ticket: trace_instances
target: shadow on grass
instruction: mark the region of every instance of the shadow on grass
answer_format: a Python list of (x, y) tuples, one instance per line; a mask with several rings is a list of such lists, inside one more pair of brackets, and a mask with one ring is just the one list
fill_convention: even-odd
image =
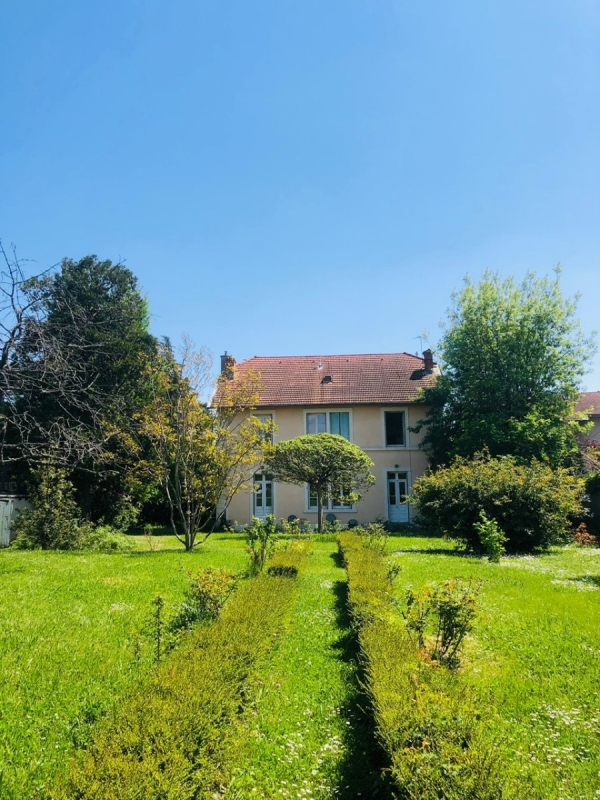
[[(340, 709), (340, 716), (348, 723), (345, 728), (344, 747), (345, 756), (341, 766), (341, 776), (336, 796), (345, 800), (355, 800), (359, 797), (371, 800), (390, 800), (393, 796), (388, 770), (389, 764), (384, 753), (377, 743), (369, 700), (361, 687), (362, 674), (359, 664), (357, 638), (352, 628), (347, 606), (348, 585), (346, 581), (337, 581), (334, 586), (336, 621), (340, 631), (340, 636), (335, 645), (339, 658), (354, 668), (349, 672), (348, 691), (346, 700)], [(342, 566), (340, 554), (331, 554), (337, 566)]]
[(569, 581), (576, 583), (586, 583), (600, 588), (600, 576), (594, 576), (586, 575), (578, 577), (570, 578), (569, 577)]

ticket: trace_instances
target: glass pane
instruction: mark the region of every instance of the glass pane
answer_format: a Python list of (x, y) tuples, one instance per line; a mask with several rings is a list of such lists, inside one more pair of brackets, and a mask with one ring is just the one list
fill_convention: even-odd
[(307, 419), (307, 433), (309, 434), (326, 432), (326, 413), (309, 413), (306, 415)]
[(346, 494), (342, 486), (333, 498), (332, 507), (335, 509), (351, 509), (353, 504), (345, 502), (344, 498)]
[(263, 504), (262, 489), (262, 485), (260, 484), (259, 483), (258, 487), (255, 492), (255, 507), (258, 508), (262, 508)]
[(350, 439), (349, 430), (349, 412), (330, 412), (330, 433), (340, 435), (349, 440)]
[(388, 481), (388, 501), (390, 505), (396, 505), (396, 485), (395, 481)]
[(404, 412), (393, 412), (385, 411), (386, 446), (396, 446), (405, 444), (404, 431)]
[(406, 501), (407, 489), (407, 485), (405, 481), (399, 481), (400, 502), (403, 503)]
[(270, 481), (265, 483), (265, 505), (268, 509), (272, 507), (272, 484)]
[(315, 492), (313, 492), (312, 487), (308, 486), (308, 496), (309, 498), (308, 503), (308, 507), (312, 509), (313, 508), (317, 508), (317, 496)]

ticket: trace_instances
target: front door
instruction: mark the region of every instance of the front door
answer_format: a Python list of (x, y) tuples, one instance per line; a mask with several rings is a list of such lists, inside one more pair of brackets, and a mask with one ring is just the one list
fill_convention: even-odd
[(393, 523), (398, 522), (408, 522), (409, 517), (408, 510), (408, 505), (406, 501), (406, 497), (408, 492), (408, 481), (406, 472), (387, 471), (388, 520)]
[(266, 473), (258, 473), (254, 475), (254, 515), (260, 519), (264, 519), (268, 515), (273, 513), (273, 489), (272, 476)]

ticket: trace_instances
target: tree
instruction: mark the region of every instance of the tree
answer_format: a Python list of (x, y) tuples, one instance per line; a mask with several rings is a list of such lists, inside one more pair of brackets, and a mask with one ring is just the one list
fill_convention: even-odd
[(360, 499), (362, 492), (376, 481), (370, 470), (374, 463), (362, 450), (339, 435), (322, 433), (305, 435), (279, 443), (269, 450), (265, 459), (266, 469), (273, 474), (275, 480), (298, 485), (308, 484), (316, 494), (318, 515), (317, 528), (320, 533), (323, 528), (323, 501), (332, 492), (339, 492), (345, 501), (354, 502)]
[[(29, 465), (52, 463), (70, 468), (84, 512), (93, 517), (110, 516), (118, 506), (122, 487), (122, 474), (126, 469), (130, 453), (124, 445), (132, 418), (148, 398), (148, 366), (158, 345), (148, 330), (149, 321), (146, 301), (139, 292), (135, 276), (122, 265), (88, 256), (78, 261), (64, 259), (59, 269), (21, 282), (19, 286), (26, 301), (12, 311), (12, 319), (20, 324), (18, 335), (12, 337), (12, 352), (3, 372), (5, 434), (3, 450), (4, 458), (23, 458)], [(11, 342), (7, 329), (5, 342)]]
[(198, 533), (205, 532), (200, 544), (209, 537), (217, 524), (217, 508), (222, 515), (236, 492), (251, 486), (256, 464), (262, 460), (268, 434), (272, 428), (271, 423), (263, 423), (250, 413), (258, 398), (258, 375), (248, 374), (245, 378), (230, 381), (224, 376), (220, 377), (213, 407), (209, 408), (200, 401), (210, 386), (211, 359), (207, 351), (197, 351), (189, 340), (185, 340), (177, 361), (169, 342), (163, 342), (160, 349), (161, 368), (154, 370), (152, 400), (138, 417), (139, 433), (151, 443), (149, 457), (140, 461), (137, 470), (144, 480), (152, 478), (160, 484), (168, 502), (173, 533), (190, 552), (196, 546)]
[(580, 382), (595, 348), (594, 337), (585, 337), (575, 316), (577, 301), (563, 297), (560, 286), (560, 273), (557, 269), (555, 279), (538, 279), (530, 272), (520, 286), (511, 278), (503, 280), (498, 274), (486, 272), (479, 285), (467, 278), (463, 290), (453, 296), (453, 304), (448, 313), (448, 325), (440, 345), (442, 375), (435, 386), (425, 390), (422, 400), (431, 407), (426, 418), (416, 427), (417, 431), (426, 428), (423, 443), (434, 466), (450, 462), (455, 456), (470, 457), (486, 448), (492, 456), (512, 455), (526, 462), (536, 458), (556, 467), (575, 459), (577, 450), (575, 431), (580, 429), (572, 422), (574, 405), (580, 393)]

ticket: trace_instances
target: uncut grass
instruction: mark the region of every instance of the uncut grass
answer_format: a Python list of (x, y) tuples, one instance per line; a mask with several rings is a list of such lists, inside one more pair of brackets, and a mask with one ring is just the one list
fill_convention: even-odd
[(119, 703), (120, 699), (142, 680), (152, 665), (152, 643), (143, 633), (152, 609), (152, 599), (158, 592), (164, 596), (168, 608), (177, 608), (187, 582), (186, 570), (217, 565), (237, 572), (246, 562), (243, 537), (215, 535), (193, 554), (186, 553), (173, 536), (154, 537), (152, 553), (144, 536), (136, 538), (137, 551), (131, 554), (59, 553), (53, 552), (0, 550), (0, 777), (0, 798), (10, 800), (42, 796), (49, 780), (74, 747), (84, 745), (95, 722)]
[(357, 798), (390, 798), (390, 793), (381, 780), (382, 755), (376, 746), (369, 716), (362, 711), (365, 703), (357, 688), (354, 641), (346, 609), (346, 574), (339, 561), (335, 537), (315, 540), (309, 563), (299, 581), (299, 589), (290, 617), (289, 624), (277, 650), (266, 665), (255, 688), (256, 701), (246, 714), (245, 741), (227, 797), (231, 800), (253, 797), (274, 798)]
[(504, 558), (500, 564), (454, 554), (444, 540), (392, 537), (388, 547), (402, 568), (396, 591), (400, 600), (407, 587), (458, 576), (483, 580), (479, 603), (481, 614), (467, 647), (460, 678), (486, 719), (486, 735), (500, 753), (510, 786), (525, 788), (529, 797), (547, 800), (589, 800), (600, 797), (600, 627), (597, 622), (600, 609), (600, 549), (554, 548), (548, 555)]

